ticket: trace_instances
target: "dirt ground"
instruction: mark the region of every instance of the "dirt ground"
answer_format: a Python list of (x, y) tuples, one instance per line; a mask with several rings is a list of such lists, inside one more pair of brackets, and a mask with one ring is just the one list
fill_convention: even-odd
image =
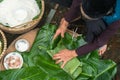
[[(108, 49), (103, 56), (103, 59), (111, 59), (117, 63), (118, 70), (116, 76), (114, 80), (120, 80), (120, 29), (115, 35), (115, 37), (114, 35), (110, 41), (109, 41), (108, 45)], [(51, 22), (52, 23), (58, 25), (59, 25), (60, 20), (63, 16), (66, 11), (67, 13), (68, 8), (67, 8), (63, 6), (59, 6), (54, 17)], [(54, 8), (55, 4), (56, 3), (54, 3), (49, 0), (45, 0), (45, 11), (44, 15), (42, 19), (38, 25), (37, 27), (41, 27), (45, 22), (47, 16), (50, 10), (50, 9)], [(22, 34), (10, 34), (5, 32), (5, 34), (7, 39), (8, 47), (12, 41), (16, 38)], [(78, 31), (79, 29), (79, 33), (80, 31), (82, 34), (82, 29), (85, 29), (83, 27), (79, 27)]]

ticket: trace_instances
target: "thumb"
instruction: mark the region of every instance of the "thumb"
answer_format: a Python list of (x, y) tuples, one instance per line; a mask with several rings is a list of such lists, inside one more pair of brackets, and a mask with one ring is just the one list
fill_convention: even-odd
[(53, 40), (55, 40), (60, 33), (57, 33), (57, 31), (53, 37)]
[(67, 62), (66, 61), (62, 63), (64, 64), (61, 65), (61, 68), (65, 68), (64, 67)]
[(62, 32), (61, 35), (62, 38), (64, 38), (64, 32)]

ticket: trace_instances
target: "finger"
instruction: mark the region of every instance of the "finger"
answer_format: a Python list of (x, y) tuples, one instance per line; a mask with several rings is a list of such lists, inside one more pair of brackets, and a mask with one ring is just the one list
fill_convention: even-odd
[(66, 62), (65, 60), (61, 66), (61, 68), (65, 68), (64, 67), (66, 63)]
[(61, 62), (63, 61), (60, 59), (56, 61), (56, 65), (57, 64)]
[(60, 33), (56, 32), (54, 36), (53, 35), (53, 40), (55, 40)]
[(53, 57), (53, 60), (57, 60), (60, 59), (60, 56), (57, 56)]
[(64, 32), (62, 32), (61, 35), (62, 38), (64, 38)]
[(100, 54), (101, 56), (103, 52), (103, 51), (101, 49)]
[(106, 50), (104, 50), (106, 49), (102, 50), (101, 55), (103, 55), (104, 54)]
[(100, 53), (98, 54), (103, 55), (106, 50), (104, 49), (105, 50), (100, 50)]
[(59, 54), (57, 54), (53, 56), (53, 60), (56, 60), (61, 58)]
[(100, 49), (99, 52), (98, 52), (101, 57), (101, 55), (102, 51)]
[(61, 56), (61, 54), (59, 53), (57, 53), (52, 56), (54, 57)]

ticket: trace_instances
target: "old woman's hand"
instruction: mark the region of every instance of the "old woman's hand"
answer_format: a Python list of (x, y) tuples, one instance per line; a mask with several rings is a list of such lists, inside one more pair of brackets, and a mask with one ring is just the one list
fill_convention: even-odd
[(58, 29), (57, 29), (55, 34), (54, 35), (53, 40), (57, 38), (58, 35), (61, 35), (62, 39), (64, 37), (64, 33), (65, 33), (69, 24), (64, 18), (62, 18)]
[(107, 49), (107, 44), (103, 45), (102, 47), (100, 47), (98, 51), (99, 55), (103, 55)]
[(77, 55), (75, 51), (76, 50), (71, 50), (65, 49), (63, 50), (62, 50), (53, 56), (53, 60), (56, 60), (56, 64), (60, 63), (61, 61), (62, 63), (61, 68), (63, 68), (68, 61), (77, 56)]

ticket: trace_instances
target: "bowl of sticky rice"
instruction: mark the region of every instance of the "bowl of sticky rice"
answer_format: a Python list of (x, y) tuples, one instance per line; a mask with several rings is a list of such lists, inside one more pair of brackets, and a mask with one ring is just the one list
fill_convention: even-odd
[(0, 29), (6, 32), (14, 34), (18, 34), (26, 32), (34, 28), (41, 20), (44, 13), (44, 0), (0, 0)]

